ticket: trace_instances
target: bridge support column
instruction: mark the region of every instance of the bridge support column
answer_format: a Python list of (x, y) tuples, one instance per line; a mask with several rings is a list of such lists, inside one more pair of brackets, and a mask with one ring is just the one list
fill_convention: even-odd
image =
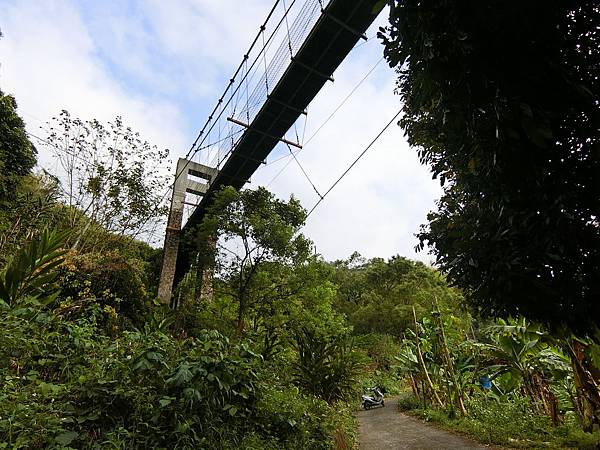
[[(175, 180), (166, 230), (163, 251), (163, 257), (159, 284), (158, 295), (160, 302), (164, 304), (170, 304), (180, 239), (186, 193), (190, 193), (201, 196), (207, 192), (209, 184), (214, 179), (218, 170), (189, 160), (180, 158), (177, 164)], [(204, 179), (208, 183), (200, 183), (189, 178), (190, 175)]]
[(197, 284), (195, 292), (195, 301), (200, 302), (211, 303), (213, 299), (213, 285), (214, 267), (215, 261), (214, 256), (214, 252), (216, 245), (216, 236), (210, 236), (207, 243), (210, 248), (209, 252), (211, 256), (204, 255), (204, 258), (198, 257), (198, 264), (196, 276)]

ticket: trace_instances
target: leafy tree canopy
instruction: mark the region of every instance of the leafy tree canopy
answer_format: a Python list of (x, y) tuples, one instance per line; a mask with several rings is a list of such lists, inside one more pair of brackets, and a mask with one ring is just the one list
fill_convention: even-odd
[(120, 117), (107, 124), (94, 120), (86, 121), (72, 117), (68, 111), (63, 110), (49, 125), (49, 131), (43, 144), (57, 157), (63, 171), (61, 175), (63, 200), (73, 211), (72, 218), (73, 226), (83, 220), (82, 232), (77, 236), (74, 247), (85, 244), (86, 232), (95, 224), (115, 234), (136, 237), (153, 229), (166, 213), (167, 207), (161, 203), (161, 195), (168, 183), (163, 164), (168, 156), (168, 149), (161, 150), (141, 138), (139, 134), (125, 125)]
[(462, 321), (468, 324), (469, 318), (465, 311), (459, 310), (463, 297), (456, 288), (449, 288), (442, 274), (420, 262), (412, 261), (400, 256), (394, 256), (387, 261), (381, 258), (365, 259), (355, 252), (349, 259), (331, 263), (334, 270), (333, 281), (337, 288), (336, 309), (346, 315), (357, 334), (382, 333), (400, 337), (413, 323), (413, 306), (419, 316), (437, 309), (441, 307), (445, 309), (449, 308), (462, 317)]
[(247, 311), (253, 304), (259, 304), (263, 307), (277, 299), (289, 298), (295, 290), (291, 288), (290, 269), (294, 266), (300, 266), (309, 259), (311, 242), (298, 232), (306, 217), (306, 212), (297, 200), (293, 198), (286, 202), (275, 198), (273, 194), (263, 188), (252, 191), (248, 190), (238, 192), (234, 188), (227, 187), (218, 193), (214, 202), (198, 230), (197, 239), (201, 265), (211, 264), (211, 260), (215, 262), (217, 274), (225, 283), (227, 294), (234, 298), (238, 305), (237, 331), (239, 335), (243, 330)]
[(520, 2), (435, 1), (397, 0), (391, 3), (390, 25), (380, 32), (388, 62), (399, 71), (398, 89), (405, 106), (401, 122), (411, 145), (417, 146), (422, 163), (427, 163), (445, 188), (437, 210), (428, 216), (429, 224), (420, 230), (421, 249), (427, 242), (433, 247), (438, 263), (453, 282), (464, 288), (473, 304), (483, 313), (498, 316), (523, 314), (557, 328), (565, 325), (582, 334), (596, 326), (600, 311), (600, 185), (600, 102), (600, 35), (600, 10), (596, 1)]
[(24, 123), (20, 116), (16, 113), (17, 105), (16, 100), (11, 95), (6, 95), (0, 90), (0, 202), (4, 202), (13, 200), (16, 194), (16, 189), (22, 177), (30, 173), (36, 162), (36, 150), (27, 137)]

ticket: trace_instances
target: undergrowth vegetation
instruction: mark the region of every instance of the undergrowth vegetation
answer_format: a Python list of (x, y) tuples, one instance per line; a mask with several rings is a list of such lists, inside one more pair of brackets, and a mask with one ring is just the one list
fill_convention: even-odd
[(442, 410), (422, 405), (421, 401), (411, 394), (405, 392), (399, 401), (400, 410), (447, 429), (468, 435), (485, 444), (496, 445), (518, 448), (566, 448), (589, 449), (597, 448), (599, 438), (598, 433), (591, 434), (582, 431), (575, 416), (569, 415), (561, 425), (553, 426), (550, 417), (532, 413), (532, 406), (528, 400), (519, 395), (514, 395), (498, 400), (484, 394), (475, 397), (467, 401), (469, 415), (458, 418), (451, 418), (446, 410)]
[[(400, 256), (366, 259), (356, 252), (345, 260), (326, 262), (301, 232), (308, 213), (293, 196), (283, 201), (264, 188), (239, 191), (227, 186), (215, 194), (201, 224), (180, 237), (190, 265), (169, 298), (157, 298), (162, 252), (137, 239), (152, 233), (166, 211), (157, 194), (167, 183), (159, 170), (149, 170), (148, 161), (160, 163), (168, 156), (143, 140), (119, 119), (110, 124), (74, 119), (64, 110), (44, 141), (69, 176), (67, 182), (43, 171), (33, 173), (37, 151), (28, 139), (13, 98), (0, 93), (0, 307), (0, 449), (237, 449), (241, 450), (318, 449), (350, 450), (357, 447), (356, 411), (361, 393), (376, 386), (387, 395), (400, 395), (400, 409), (447, 428), (468, 434), (484, 443), (523, 448), (595, 448), (600, 440), (600, 333), (586, 317), (585, 333), (575, 327), (543, 325), (521, 316), (483, 317), (467, 305), (473, 286), (449, 286), (447, 276), (464, 262), (472, 280), (483, 274), (465, 252), (445, 264), (448, 274)], [(451, 223), (438, 229), (433, 221), (430, 232), (420, 235), (425, 241), (442, 232), (460, 240), (466, 235)], [(498, 288), (493, 297), (519, 313), (519, 306)], [(588, 301), (587, 289), (582, 283), (581, 294)], [(499, 278), (502, 289), (512, 284)], [(534, 299), (545, 306), (544, 295)], [(439, 122), (447, 123), (445, 109)], [(598, 226), (592, 219), (585, 227)]]
[[(110, 323), (115, 313), (92, 304), (67, 321), (60, 316), (62, 309), (41, 312), (39, 302), (26, 300), (11, 308), (5, 308), (2, 315), (2, 372), (4, 381), (1, 395), (0, 436), (9, 448), (39, 448), (63, 445), (79, 448), (252, 448), (263, 441), (272, 443), (274, 448), (328, 448), (339, 420), (325, 401), (303, 393), (296, 388), (276, 383), (266, 372), (262, 359), (244, 343), (233, 343), (216, 331), (205, 331), (193, 338), (174, 340), (165, 321), (156, 319), (139, 330), (124, 331), (116, 336), (99, 324)], [(255, 442), (254, 446), (244, 447), (247, 440)]]
[(326, 322), (306, 323), (295, 332), (291, 321), (290, 335), (296, 338), (278, 343), (276, 352), (265, 349), (263, 340), (250, 333), (245, 338), (235, 337), (235, 327), (229, 327), (229, 337), (214, 329), (182, 327), (177, 315), (152, 303), (138, 282), (125, 283), (134, 269), (114, 256), (109, 264), (102, 258), (101, 270), (95, 269), (93, 253), (82, 264), (62, 249), (68, 233), (45, 231), (12, 258), (0, 277), (0, 375), (3, 381), (0, 391), (0, 438), (5, 448), (199, 448), (296, 449), (352, 446), (355, 428), (349, 400), (354, 392), (358, 367), (347, 333), (343, 327), (332, 336)]

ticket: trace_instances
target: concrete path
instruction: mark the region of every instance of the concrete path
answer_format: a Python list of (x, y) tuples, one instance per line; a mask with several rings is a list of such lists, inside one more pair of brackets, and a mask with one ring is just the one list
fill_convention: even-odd
[(489, 448), (461, 436), (429, 426), (419, 420), (398, 412), (397, 399), (390, 399), (383, 408), (377, 408), (366, 411), (362, 410), (358, 413), (360, 450), (425, 449), (482, 449)]

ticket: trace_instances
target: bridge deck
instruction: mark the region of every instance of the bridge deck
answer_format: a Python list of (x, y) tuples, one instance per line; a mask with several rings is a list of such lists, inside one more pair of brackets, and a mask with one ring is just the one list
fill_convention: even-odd
[[(208, 191), (190, 217), (183, 229), (184, 233), (200, 223), (214, 198), (214, 193), (224, 186), (232, 186), (240, 190), (265, 159), (310, 103), (373, 22), (377, 14), (373, 9), (379, 0), (331, 0), (287, 68), (284, 74), (269, 94), (268, 98), (243, 134), (229, 157), (209, 187)], [(176, 281), (181, 278), (190, 266), (190, 249), (186, 248), (185, 239), (181, 239), (176, 271)]]

